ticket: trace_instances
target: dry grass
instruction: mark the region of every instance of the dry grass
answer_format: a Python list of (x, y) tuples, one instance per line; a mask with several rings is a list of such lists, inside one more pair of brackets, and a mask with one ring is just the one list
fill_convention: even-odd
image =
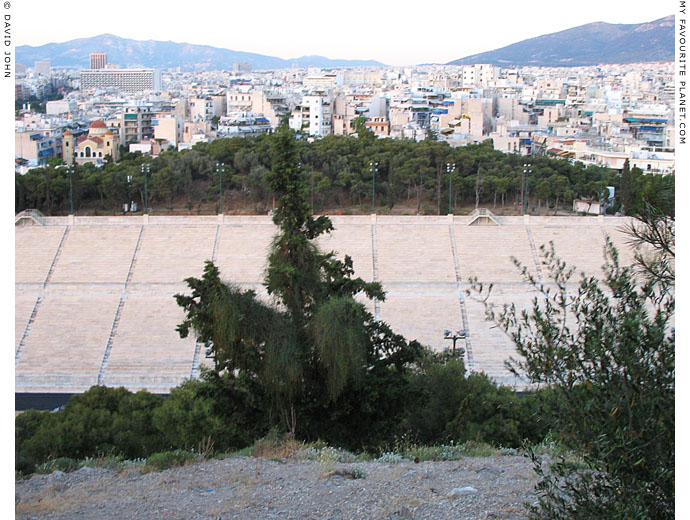
[(253, 452), (253, 456), (269, 459), (282, 459), (289, 458), (305, 448), (305, 444), (293, 439), (282, 439), (270, 437), (266, 437), (255, 442)]

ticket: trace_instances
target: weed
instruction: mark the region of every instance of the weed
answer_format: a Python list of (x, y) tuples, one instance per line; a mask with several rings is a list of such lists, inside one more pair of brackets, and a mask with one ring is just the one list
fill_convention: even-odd
[(174, 450), (176, 451), (171, 451), (156, 453), (149, 457), (146, 462), (146, 468), (152, 470), (162, 470), (178, 466), (183, 466), (194, 460), (198, 460), (200, 456), (185, 450)]

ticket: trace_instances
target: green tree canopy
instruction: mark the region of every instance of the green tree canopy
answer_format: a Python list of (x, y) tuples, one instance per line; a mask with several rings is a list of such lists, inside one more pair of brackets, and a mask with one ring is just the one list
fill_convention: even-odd
[(193, 330), (199, 341), (208, 342), (214, 357), (216, 370), (250, 374), (272, 398), (274, 416), (282, 419), (284, 427), (295, 433), (297, 415), (302, 416), (312, 431), (329, 427), (323, 420), (335, 403), (358, 395), (364, 400), (359, 406), (351, 402), (350, 413), (376, 420), (376, 415), (397, 413), (388, 406), (369, 404), (372, 408), (366, 413), (361, 407), (372, 398), (373, 392), (387, 393), (373, 387), (387, 381), (391, 391), (406, 383), (401, 376), (422, 353), (422, 347), (416, 342), (409, 343), (377, 321), (354, 296), (360, 295), (381, 300), (385, 297), (380, 284), (355, 278), (352, 260), (348, 255), (340, 261), (334, 252), (322, 253), (313, 240), (334, 228), (326, 216), (314, 217), (307, 201), (308, 189), (305, 177), (298, 163), (295, 139), (284, 126), (274, 137), (273, 167), (267, 179), (279, 202), (273, 218), (278, 230), (270, 248), (265, 284), (268, 291), (275, 299), (275, 306), (259, 301), (253, 291), (243, 291), (221, 282), (218, 269), (207, 261), (202, 279), (187, 278), (192, 295), (176, 295), (177, 302), (185, 309), (186, 318), (177, 328), (181, 336), (186, 338)]

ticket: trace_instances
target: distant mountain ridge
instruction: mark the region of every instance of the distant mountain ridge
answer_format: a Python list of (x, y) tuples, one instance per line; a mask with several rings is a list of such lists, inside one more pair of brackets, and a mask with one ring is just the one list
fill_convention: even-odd
[(90, 53), (106, 52), (108, 62), (124, 67), (140, 67), (164, 69), (180, 67), (184, 71), (201, 70), (232, 70), (234, 62), (249, 63), (253, 70), (280, 69), (290, 68), (294, 65), (301, 67), (334, 67), (384, 66), (385, 64), (372, 60), (349, 60), (331, 59), (321, 56), (307, 56), (286, 60), (276, 57), (253, 53), (230, 50), (204, 45), (151, 40), (142, 41), (123, 38), (110, 34), (104, 34), (88, 38), (82, 38), (60, 43), (52, 43), (34, 47), (26, 45), (16, 47), (16, 61), (31, 67), (35, 61), (49, 59), (53, 67), (90, 68)]
[(673, 61), (675, 49), (674, 34), (675, 19), (673, 15), (650, 22), (637, 24), (613, 24), (602, 22), (597, 22), (525, 40), (494, 50), (465, 57), (448, 63), (450, 65), (461, 65), (484, 63), (500, 66), (536, 66), (563, 67), (662, 61)]

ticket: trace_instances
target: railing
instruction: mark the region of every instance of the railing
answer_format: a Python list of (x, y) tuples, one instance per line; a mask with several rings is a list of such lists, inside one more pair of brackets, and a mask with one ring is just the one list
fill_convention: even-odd
[(40, 225), (44, 225), (44, 217), (45, 217), (43, 213), (36, 209), (27, 209), (22, 211), (15, 216), (15, 224), (20, 220), (24, 218), (28, 218), (33, 220)]
[(470, 213), (468, 223), (469, 226), (474, 222), (481, 218), (485, 218), (494, 223), (501, 226), (501, 222), (492, 212), (485, 208), (477, 208)]

